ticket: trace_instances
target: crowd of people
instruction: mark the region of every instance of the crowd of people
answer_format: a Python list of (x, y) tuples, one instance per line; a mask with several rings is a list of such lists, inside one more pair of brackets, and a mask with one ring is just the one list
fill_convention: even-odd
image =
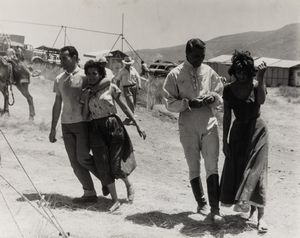
[[(169, 111), (179, 113), (179, 135), (188, 167), (190, 184), (197, 206), (197, 213), (208, 215), (216, 225), (226, 221), (220, 210), (220, 205), (233, 206), (235, 211), (250, 212), (249, 219), (257, 209), (257, 230), (262, 233), (268, 230), (264, 217), (264, 209), (266, 202), (268, 147), (268, 133), (266, 125), (260, 116), (260, 105), (264, 103), (267, 94), (264, 76), (267, 66), (263, 63), (256, 67), (250, 53), (242, 51), (235, 51), (232, 57), (232, 64), (229, 70), (232, 82), (228, 83), (210, 67), (204, 63), (206, 44), (199, 39), (190, 39), (186, 45), (186, 60), (171, 71), (164, 80), (165, 105)], [(109, 212), (117, 210), (121, 205), (117, 195), (115, 180), (120, 178), (126, 185), (128, 202), (133, 202), (135, 192), (134, 185), (129, 177), (137, 166), (130, 137), (124, 125), (134, 125), (141, 138), (146, 139), (146, 134), (137, 121), (135, 114), (137, 93), (141, 87), (141, 77), (133, 66), (134, 60), (129, 57), (123, 58), (123, 67), (115, 77), (106, 66), (106, 58), (86, 62), (82, 70), (78, 65), (78, 51), (72, 46), (65, 46), (60, 51), (61, 66), (64, 70), (55, 80), (53, 90), (56, 95), (52, 111), (52, 121), (49, 139), (52, 143), (56, 141), (56, 129), (61, 113), (61, 126), (65, 148), (74, 172), (82, 186), (84, 196), (72, 199), (74, 203), (97, 203), (97, 195), (90, 172), (101, 181), (103, 196), (111, 195), (112, 203)], [(223, 125), (223, 151), (226, 158), (220, 180), (218, 175), (219, 147), (219, 132), (216, 112), (220, 106), (224, 106)], [(200, 174), (201, 157), (203, 157), (206, 174), (206, 181), (208, 197), (208, 205), (205, 197)], [(127, 117), (123, 122), (118, 115), (116, 103)], [(144, 67), (143, 76), (148, 76), (147, 66), (143, 63)], [(122, 92), (126, 102), (121, 99)], [(232, 122), (232, 111), (235, 118)]]

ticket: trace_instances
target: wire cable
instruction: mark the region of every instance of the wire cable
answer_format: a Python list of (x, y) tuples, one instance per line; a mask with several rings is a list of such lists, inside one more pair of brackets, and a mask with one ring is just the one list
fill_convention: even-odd
[(110, 53), (111, 53), (113, 49), (120, 38), (121, 36), (120, 34), (117, 39), (114, 43), (112, 47), (109, 52)]
[[(19, 159), (9, 142), (2, 130), (0, 128), (0, 131), (3, 137), (11, 150), (13, 154), (17, 160), (19, 164), (23, 170), (23, 171), (29, 180), (31, 184), (39, 196), (40, 197), (41, 205), (43, 200), (44, 200), (42, 196), (34, 184), (32, 180), (27, 172), (24, 167), (22, 163)], [(53, 218), (55, 220), (56, 224), (60, 229), (62, 234), (66, 237), (68, 237), (67, 236), (62, 227), (52, 212), (50, 208), (48, 208), (49, 213), (50, 211), (51, 217), (42, 205), (41, 207), (42, 209), (49, 218), (51, 219)]]
[(52, 48), (54, 48), (56, 41), (57, 41), (60, 34), (63, 28), (63, 26), (61, 26), (60, 30), (52, 46)]
[(52, 24), (39, 23), (26, 21), (20, 21), (14, 20), (2, 19), (0, 21), (7, 22), (16, 23), (27, 24), (43, 26), (54, 27), (64, 27), (77, 30), (92, 32), (97, 33), (112, 35), (120, 35), (120, 33), (118, 33), (103, 31), (93, 30), (85, 28), (69, 26), (64, 26)]
[(44, 214), (36, 207), (33, 204), (27, 197), (16, 189), (4, 176), (0, 174), (0, 176), (14, 191), (19, 195), (32, 207), (45, 219), (52, 224), (53, 224), (56, 229), (60, 232), (60, 230), (52, 220)]
[(12, 211), (9, 206), (1, 189), (0, 187), (0, 192), (4, 201), (5, 204), (12, 217), (13, 220), (21, 236), (21, 237), (25, 238), (25, 237), (22, 232), (19, 225), (18, 224), (15, 218), (13, 213), (12, 212)]
[(127, 40), (128, 39), (124, 38), (125, 41), (132, 50), (138, 57), (141, 61), (142, 59), (139, 55), (130, 44)]

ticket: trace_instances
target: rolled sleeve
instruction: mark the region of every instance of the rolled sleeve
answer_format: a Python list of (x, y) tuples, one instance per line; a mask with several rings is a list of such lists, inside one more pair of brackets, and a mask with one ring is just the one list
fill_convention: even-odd
[(189, 109), (188, 99), (184, 98), (185, 99), (181, 99), (181, 98), (178, 91), (178, 87), (176, 82), (176, 78), (174, 74), (168, 74), (168, 75), (166, 78), (163, 86), (165, 103), (166, 108), (171, 112), (182, 112), (188, 109)]

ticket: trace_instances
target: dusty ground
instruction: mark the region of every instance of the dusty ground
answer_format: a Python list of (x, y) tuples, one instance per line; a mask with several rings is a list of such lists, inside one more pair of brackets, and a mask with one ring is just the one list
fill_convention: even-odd
[[(135, 183), (136, 195), (134, 203), (129, 205), (126, 201), (126, 190), (122, 181), (117, 181), (117, 188), (120, 199), (123, 203), (119, 211), (112, 214), (107, 214), (107, 209), (111, 204), (110, 199), (101, 196), (100, 182), (94, 179), (99, 198), (99, 202), (95, 205), (88, 207), (75, 207), (71, 202), (72, 198), (82, 194), (80, 185), (72, 171), (63, 146), (60, 129), (58, 131), (58, 141), (54, 144), (48, 143), (48, 136), (51, 118), (51, 110), (54, 97), (52, 90), (52, 83), (44, 79), (33, 79), (30, 89), (34, 99), (37, 115), (34, 122), (28, 122), (28, 107), (26, 101), (14, 87), (16, 102), (11, 109), (11, 117), (0, 119), (0, 127), (37, 188), (45, 197), (53, 208), (52, 211), (64, 229), (74, 237), (94, 238), (101, 237), (123, 238), (186, 237), (258, 237), (254, 222), (246, 222), (242, 214), (237, 214), (229, 208), (221, 208), (227, 222), (223, 226), (215, 227), (203, 216), (194, 213), (196, 208), (189, 185), (187, 168), (183, 153), (178, 137), (177, 124), (172, 120), (167, 118), (158, 112), (149, 112), (140, 107), (137, 113), (141, 126), (147, 131), (147, 139), (142, 141), (133, 127), (127, 127), (133, 142), (138, 163), (138, 167), (131, 176), (131, 180)], [(278, 89), (270, 89), (267, 102), (263, 107), (263, 117), (267, 122), (270, 133), (269, 183), (268, 200), (266, 211), (266, 220), (270, 227), (270, 232), (263, 237), (299, 237), (300, 227), (299, 192), (300, 122), (300, 104), (288, 103), (286, 99), (278, 96)], [(25, 237), (58, 237), (58, 231), (35, 211), (27, 202), (0, 178), (0, 188), (22, 232)], [(22, 193), (35, 205), (38, 200), (37, 192), (33, 188), (3, 137), (0, 134), (0, 144), (1, 160), (0, 175), (9, 181), (16, 189)], [(21, 237), (0, 193), (0, 238), (10, 238)], [(223, 164), (223, 155), (220, 153), (220, 172)], [(205, 175), (202, 169), (203, 181)]]

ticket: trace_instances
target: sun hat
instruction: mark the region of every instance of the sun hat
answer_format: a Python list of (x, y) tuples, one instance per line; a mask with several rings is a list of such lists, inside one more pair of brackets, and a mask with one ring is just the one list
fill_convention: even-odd
[(9, 56), (12, 56), (16, 54), (15, 50), (12, 48), (8, 48), (6, 53), (8, 57)]
[(122, 63), (126, 65), (131, 65), (135, 62), (134, 61), (131, 57), (127, 56), (129, 57), (125, 57), (123, 61), (122, 59)]
[(107, 63), (107, 61), (106, 57), (103, 56), (99, 58), (98, 61), (98, 62), (103, 63)]

